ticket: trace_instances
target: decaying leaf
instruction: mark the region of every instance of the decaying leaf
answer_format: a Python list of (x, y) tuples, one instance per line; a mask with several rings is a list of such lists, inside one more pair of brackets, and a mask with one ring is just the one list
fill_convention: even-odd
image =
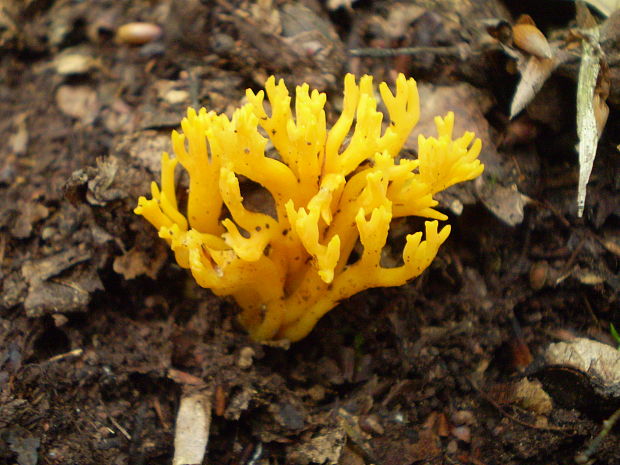
[[(505, 52), (516, 60), (517, 68), (521, 76), (520, 80), (511, 103), (510, 114), (511, 119), (524, 109), (532, 100), (558, 66), (568, 59), (569, 55), (562, 47), (557, 44), (551, 45), (543, 33), (538, 29), (530, 16), (522, 15), (511, 29), (509, 41), (499, 39)], [(490, 35), (495, 36), (490, 30)]]
[(610, 71), (605, 58), (605, 54), (600, 45), (601, 37), (601, 29), (587, 8), (581, 2), (577, 2), (577, 21), (581, 28), (578, 35), (581, 39), (582, 49), (577, 88), (577, 131), (579, 142), (577, 149), (579, 154), (579, 181), (577, 201), (578, 217), (582, 216), (585, 204), (587, 184), (589, 180), (597, 150), (598, 141), (606, 124), (609, 113), (609, 109), (606, 102), (610, 92)]
[(594, 28), (587, 31), (587, 35), (582, 41), (582, 51), (577, 90), (577, 132), (579, 140), (578, 148), (579, 156), (579, 180), (577, 200), (578, 216), (582, 217), (585, 206), (587, 184), (589, 180), (596, 154), (599, 136), (595, 111), (595, 89), (600, 69), (601, 50), (598, 44), (599, 34), (599, 28)]
[(616, 10), (620, 9), (620, 0), (585, 0), (586, 3), (595, 8), (601, 13), (606, 16), (610, 16)]
[(561, 62), (561, 58), (557, 56), (553, 58), (540, 58), (531, 54), (524, 66), (520, 66), (521, 77), (512, 101), (510, 111), (510, 118), (513, 118), (529, 104), (555, 69)]
[[(577, 200), (578, 216), (582, 216), (585, 205), (586, 189), (591, 173), (600, 136), (605, 126), (609, 112), (606, 100), (609, 94), (609, 78), (602, 50), (599, 43), (600, 29), (595, 20), (582, 2), (576, 2), (577, 12), (577, 21), (581, 28), (575, 33), (581, 40), (582, 47), (577, 89), (577, 133), (579, 140), (578, 149), (580, 170)], [(505, 51), (516, 59), (521, 78), (512, 101), (510, 111), (511, 120), (529, 104), (555, 69), (570, 57), (569, 51), (561, 47), (552, 48), (551, 58), (546, 58), (544, 36), (530, 28), (534, 25), (526, 20), (518, 23), (513, 29), (515, 44), (530, 53), (529, 58), (515, 50), (504, 46)]]

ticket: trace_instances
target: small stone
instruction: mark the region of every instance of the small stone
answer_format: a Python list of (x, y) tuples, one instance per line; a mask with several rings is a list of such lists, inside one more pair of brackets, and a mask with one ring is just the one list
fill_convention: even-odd
[(452, 422), (456, 425), (471, 425), (475, 423), (475, 418), (474, 413), (469, 410), (459, 410), (452, 415)]
[(237, 366), (242, 369), (247, 369), (251, 367), (253, 363), (253, 359), (255, 352), (253, 348), (246, 346), (240, 350), (239, 357), (237, 362)]
[(471, 441), (471, 431), (469, 427), (465, 426), (459, 426), (452, 429), (452, 435), (457, 439), (463, 442), (468, 443)]
[(60, 327), (64, 325), (68, 322), (68, 319), (64, 314), (56, 313), (52, 315), (52, 318), (56, 327)]
[(69, 53), (67, 54), (59, 55), (54, 63), (55, 68), (57, 73), (64, 76), (86, 74), (94, 67), (95, 61), (91, 56), (80, 53)]
[(307, 392), (311, 399), (315, 401), (321, 401), (325, 398), (326, 394), (326, 389), (322, 386), (317, 384), (309, 388)]
[(48, 240), (53, 237), (56, 231), (53, 227), (46, 227), (42, 229), (41, 234), (41, 238), (44, 240)]
[(181, 103), (188, 102), (190, 97), (189, 92), (185, 90), (173, 89), (167, 92), (164, 97), (167, 103), (172, 105)]
[(456, 441), (454, 440), (450, 440), (446, 448), (446, 452), (449, 454), (454, 454), (458, 452), (458, 445)]

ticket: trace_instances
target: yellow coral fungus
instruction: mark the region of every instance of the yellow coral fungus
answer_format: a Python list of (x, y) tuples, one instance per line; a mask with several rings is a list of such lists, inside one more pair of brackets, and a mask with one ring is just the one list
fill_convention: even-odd
[[(397, 78), (395, 95), (384, 82), (378, 87), (390, 121), (383, 130), (383, 113), (378, 110), (370, 75), (361, 78), (358, 85), (352, 75), (345, 76), (343, 111), (331, 129), (327, 131), (324, 107), (327, 97), (305, 84), (297, 87), (293, 115), (290, 95), (283, 81), (270, 76), (265, 85), (270, 111), (264, 107), (265, 92), (246, 91), (248, 103), (235, 111), (231, 119), (213, 112), (189, 110), (181, 125), (182, 133), (172, 132), (172, 144), (177, 158), (162, 155), (161, 189), (152, 182), (152, 199), (140, 198), (135, 212), (145, 217), (169, 243), (180, 266), (190, 269), (198, 284), (222, 296), (231, 295), (241, 307), (240, 321), (256, 340), (286, 339), (295, 341), (305, 337), (324, 314), (336, 306), (338, 302), (368, 288), (401, 285), (422, 273), (450, 233), (450, 226), (438, 227), (438, 221), (448, 217), (435, 210), (434, 194), (454, 184), (478, 177), (484, 168), (477, 158), (482, 144), (470, 131), (453, 140), (454, 114), (435, 119), (439, 137), (419, 137), (417, 160), (396, 157), (420, 116), (416, 82), (401, 75)], [(381, 267), (381, 256), (393, 217), (416, 216), (434, 219), (425, 223), (425, 231), (407, 235), (402, 265), (393, 268)], [(245, 207), (238, 180), (241, 175), (263, 186), (274, 198), (275, 214), (252, 211)], [(185, 215), (178, 209), (174, 176), (177, 161), (189, 173), (189, 193)], [(350, 256), (358, 240), (364, 248), (360, 258), (351, 263)], [(266, 156), (265, 151), (269, 139), (279, 156)]]

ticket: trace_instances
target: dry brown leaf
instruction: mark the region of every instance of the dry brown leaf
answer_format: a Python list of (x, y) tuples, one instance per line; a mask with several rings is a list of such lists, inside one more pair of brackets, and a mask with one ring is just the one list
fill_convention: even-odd
[(158, 244), (162, 244), (158, 241), (154, 251), (148, 253), (135, 247), (122, 255), (115, 258), (113, 264), (113, 269), (116, 273), (120, 274), (127, 280), (136, 278), (141, 275), (146, 275), (152, 279), (156, 279), (159, 271), (167, 259), (167, 253), (165, 249)]
[(510, 111), (510, 117), (511, 119), (524, 109), (535, 96), (542, 87), (546, 80), (550, 77), (552, 72), (559, 64), (558, 58), (542, 59), (535, 56), (530, 56), (525, 65), (521, 71), (521, 77), (512, 101)]
[(516, 384), (514, 394), (516, 402), (522, 407), (526, 409), (541, 415), (549, 413), (553, 408), (551, 397), (544, 390), (540, 381), (536, 380), (531, 381), (524, 377), (521, 381)]

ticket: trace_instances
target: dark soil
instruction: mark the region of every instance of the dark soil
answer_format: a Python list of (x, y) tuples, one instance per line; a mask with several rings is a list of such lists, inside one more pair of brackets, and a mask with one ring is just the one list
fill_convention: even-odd
[[(617, 98), (614, 86), (618, 60), (609, 59), (611, 72), (610, 116), (598, 150), (583, 219), (576, 215), (578, 161), (575, 151), (575, 68), (567, 65), (548, 79), (543, 100), (511, 122), (507, 116), (517, 80), (507, 57), (488, 35), (482, 19), (501, 18), (510, 23), (521, 13), (529, 13), (548, 37), (571, 26), (576, 11), (570, 2), (424, 0), (405, 2), (321, 2), (317, 0), (216, 1), (180, 0), (10, 0), (0, 4), (0, 193), (0, 464), (169, 464), (174, 454), (175, 421), (182, 397), (199, 391), (213, 404), (206, 464), (335, 464), (569, 464), (585, 449), (620, 403), (620, 389), (570, 369), (545, 366), (540, 357), (550, 343), (584, 337), (614, 345), (609, 323), (620, 329), (620, 185)], [(287, 349), (257, 344), (235, 323), (236, 304), (197, 286), (187, 271), (180, 269), (152, 227), (131, 211), (159, 173), (159, 156), (189, 105), (228, 113), (240, 104), (247, 86), (258, 90), (269, 74), (285, 78), (290, 88), (304, 81), (337, 97), (345, 72), (374, 74), (376, 81), (392, 81), (397, 71), (417, 78), (423, 104), (445, 91), (447, 106), (429, 110), (426, 119), (453, 108), (462, 125), (484, 139), (485, 188), (470, 186), (442, 196), (442, 210), (451, 215), (452, 235), (431, 267), (420, 278), (400, 288), (373, 289), (353, 297), (325, 316), (307, 338)], [(142, 46), (114, 41), (116, 28), (136, 20), (159, 25), (164, 33)], [(599, 464), (620, 464), (620, 433), (616, 426), (592, 454)], [(428, 46), (416, 55), (357, 57), (349, 49)], [(554, 393), (551, 405), (527, 401), (545, 392)], [(516, 392), (525, 379), (535, 386), (526, 398)], [(329, 104), (328, 120), (337, 116), (337, 103)], [(399, 226), (405, 233), (417, 226), (412, 220)], [(515, 206), (515, 191), (526, 207)]]

